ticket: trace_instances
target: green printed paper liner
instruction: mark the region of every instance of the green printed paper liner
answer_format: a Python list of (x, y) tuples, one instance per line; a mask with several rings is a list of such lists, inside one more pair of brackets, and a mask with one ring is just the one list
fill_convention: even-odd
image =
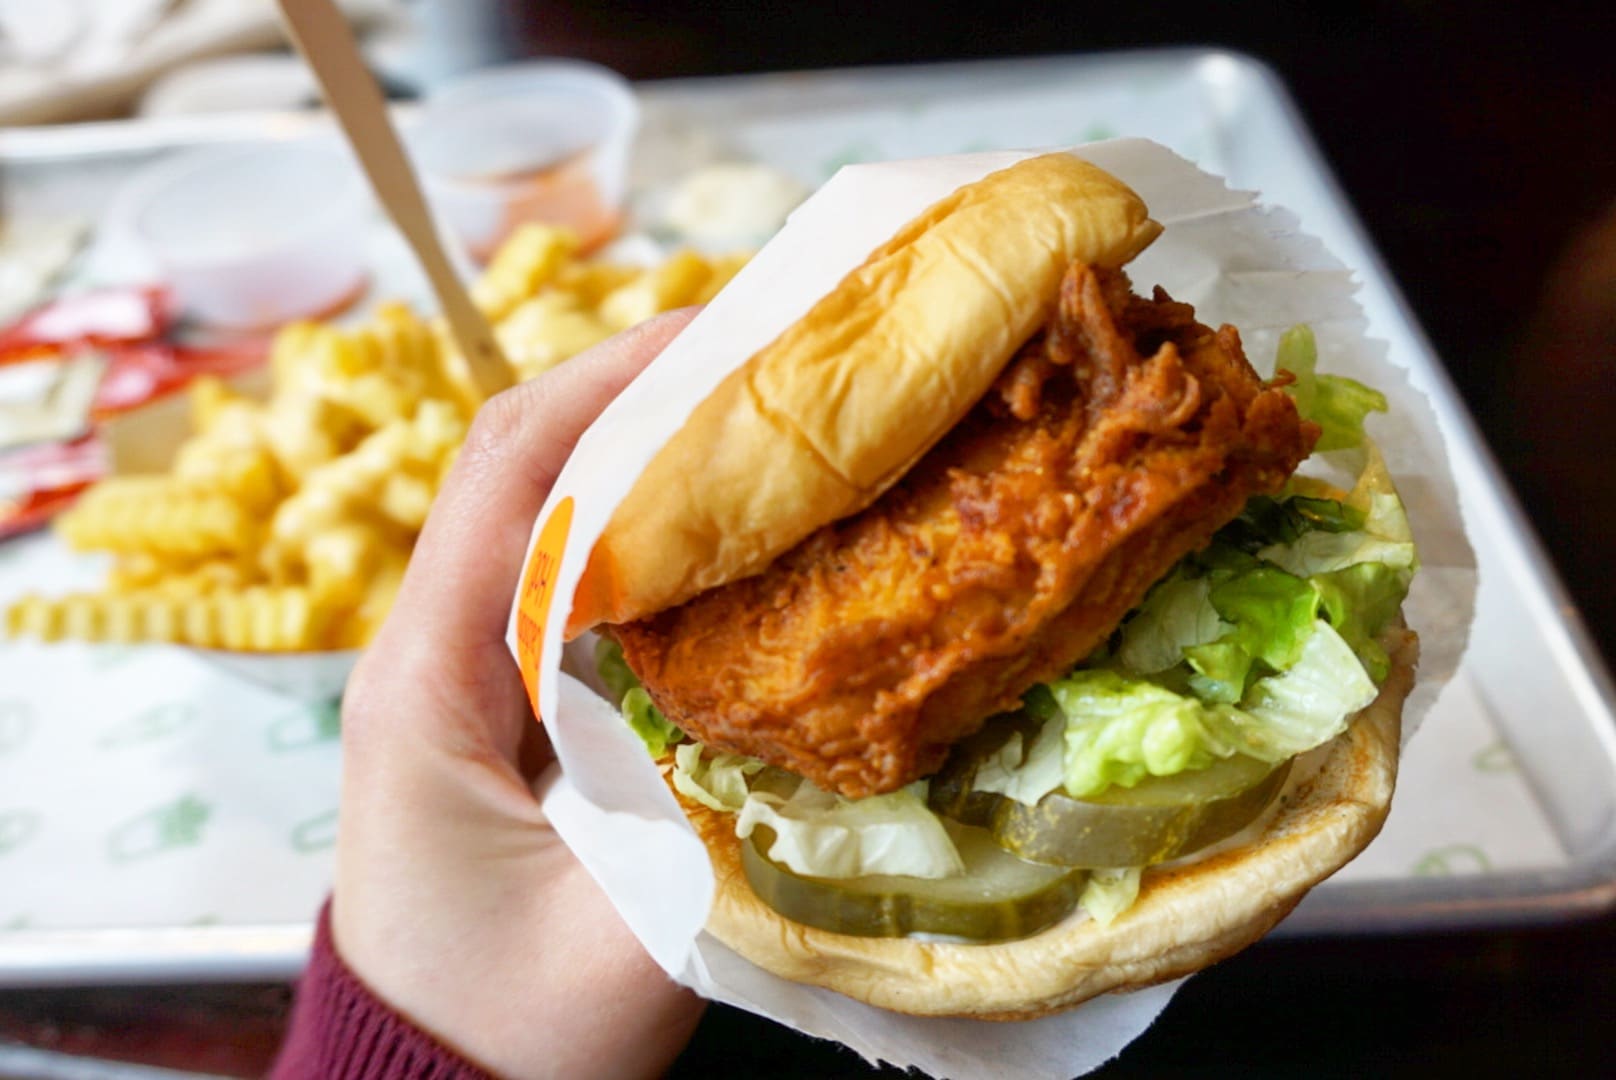
[[(1147, 1027), (1170, 998), (1174, 986), (1103, 997), (1065, 1014), (1017, 1024), (901, 1016), (775, 977), (736, 956), (702, 930), (714, 888), (707, 856), (641, 746), (608, 702), (563, 669), (562, 622), (592, 544), (644, 465), (721, 379), (779, 333), (899, 227), (948, 192), (1033, 153), (997, 152), (848, 167), (829, 181), (583, 437), (539, 517), (509, 636), (559, 756), (559, 769), (540, 781), (545, 810), (663, 969), (703, 994), (763, 1014), (810, 1034), (839, 1040), (865, 1056), (941, 1076), (1014, 1078), (1076, 1075), (1104, 1063)], [(1297, 323), (1309, 323), (1318, 338), (1322, 371), (1354, 377), (1386, 393), (1392, 409), (1369, 422), (1403, 494), (1423, 564), (1404, 611), (1424, 640), (1419, 683), (1405, 710), (1405, 734), (1430, 708), (1458, 665), (1473, 610), (1476, 575), (1443, 442), (1431, 407), (1380, 343), (1368, 340), (1351, 273), (1282, 211), (1267, 210), (1155, 143), (1120, 139), (1072, 150), (1134, 187), (1166, 230), (1128, 269), (1138, 292), (1162, 284), (1175, 298), (1193, 303), (1202, 322), (1236, 324), (1259, 371), (1269, 368), (1280, 332)]]

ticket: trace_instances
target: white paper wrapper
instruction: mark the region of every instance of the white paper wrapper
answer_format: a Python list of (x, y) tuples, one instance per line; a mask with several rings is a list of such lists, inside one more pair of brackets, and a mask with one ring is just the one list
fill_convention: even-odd
[[(524, 624), (520, 595), (510, 638), (519, 658), (537, 651), (538, 705), (558, 754), (560, 769), (543, 787), (544, 809), (660, 965), (687, 986), (810, 1034), (839, 1040), (866, 1057), (953, 1078), (1072, 1076), (1088, 1071), (1112, 1057), (1149, 1025), (1171, 997), (1173, 986), (1102, 998), (1067, 1013), (1023, 1024), (904, 1017), (779, 979), (739, 958), (702, 931), (714, 886), (705, 853), (641, 747), (611, 705), (562, 669), (561, 626), (591, 546), (645, 464), (720, 380), (797, 318), (903, 224), (952, 190), (1034, 153), (995, 152), (845, 168), (799, 209), (781, 232), (583, 436), (536, 523), (527, 584), (542, 578), (553, 601), (546, 616)], [(1311, 324), (1320, 341), (1321, 369), (1358, 378), (1386, 392), (1393, 408), (1370, 423), (1405, 496), (1424, 565), (1404, 612), (1425, 643), (1419, 685), (1404, 714), (1410, 730), (1457, 667), (1474, 598), (1474, 561), (1464, 535), (1445, 450), (1429, 406), (1381, 346), (1367, 339), (1350, 272), (1282, 212), (1260, 210), (1249, 193), (1235, 192), (1154, 142), (1116, 139), (1072, 151), (1134, 186), (1166, 230), (1128, 269), (1139, 292), (1161, 283), (1174, 297), (1194, 303), (1204, 323), (1234, 322), (1260, 370), (1270, 366), (1278, 333), (1299, 322)], [(568, 509), (570, 527), (554, 526)]]

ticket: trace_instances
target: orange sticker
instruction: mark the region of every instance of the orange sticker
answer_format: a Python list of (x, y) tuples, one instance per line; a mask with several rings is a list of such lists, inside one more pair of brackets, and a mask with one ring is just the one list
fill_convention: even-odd
[(517, 604), (517, 653), (519, 666), (535, 716), (540, 716), (539, 693), (539, 669), (546, 624), (555, 589), (555, 583), (572, 518), (573, 499), (567, 496), (557, 505), (541, 528), (537, 542), (531, 552), (523, 578)]

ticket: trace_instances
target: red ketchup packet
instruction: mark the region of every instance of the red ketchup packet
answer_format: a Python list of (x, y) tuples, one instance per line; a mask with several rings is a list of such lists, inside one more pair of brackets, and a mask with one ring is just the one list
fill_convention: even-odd
[(38, 444), (0, 453), (0, 540), (44, 526), (55, 514), (65, 509), (86, 489), (106, 473), (106, 454), (99, 440), (92, 434), (68, 442)]
[[(138, 409), (183, 388), (198, 375), (232, 376), (260, 365), (267, 354), (267, 337), (231, 338), (204, 342), (175, 340), (175, 308), (168, 290), (154, 286), (100, 288), (59, 298), (30, 311), (0, 331), (0, 378), (7, 366), (67, 364), (93, 351), (105, 366), (80, 424), (66, 438), (0, 447), (0, 539), (42, 526), (109, 470), (109, 456), (95, 430), (100, 421)], [(26, 400), (11, 407), (28, 408)]]

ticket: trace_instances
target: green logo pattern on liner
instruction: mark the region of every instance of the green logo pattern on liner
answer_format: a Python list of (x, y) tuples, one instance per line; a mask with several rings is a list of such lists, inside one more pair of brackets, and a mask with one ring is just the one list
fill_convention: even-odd
[(4, 855), (23, 846), (39, 831), (40, 815), (32, 810), (9, 810), (0, 812), (0, 855)]
[(193, 702), (169, 702), (146, 710), (105, 732), (97, 741), (97, 746), (104, 749), (114, 749), (144, 744), (170, 736), (191, 726), (198, 718), (198, 710)]
[(1494, 774), (1507, 773), (1517, 772), (1517, 763), (1512, 750), (1503, 740), (1499, 740), (1475, 753), (1471, 761), (1472, 766), (1477, 772)]
[(300, 710), (283, 714), (268, 727), (266, 743), (269, 750), (278, 753), (333, 741), (340, 736), (341, 701), (311, 703)]
[(212, 814), (212, 806), (193, 794), (187, 794), (167, 803), (161, 804), (117, 826), (107, 837), (107, 855), (113, 863), (124, 863), (141, 861), (170, 850), (194, 846), (201, 842), (203, 829)]
[(19, 699), (0, 701), (0, 756), (5, 756), (21, 748), (31, 736), (36, 726), (36, 717), (32, 703)]
[(31, 916), (25, 913), (14, 917), (0, 927), (0, 931), (18, 931), (26, 929), (32, 925), (33, 921)]
[(1463, 843), (1444, 846), (1430, 851), (1414, 863), (1411, 871), (1414, 876), (1452, 876), (1488, 872), (1492, 867), (1491, 860), (1479, 846)]
[(298, 823), (291, 832), (290, 841), (292, 848), (301, 853), (312, 853), (327, 850), (335, 845), (338, 814), (337, 809), (331, 809)]

